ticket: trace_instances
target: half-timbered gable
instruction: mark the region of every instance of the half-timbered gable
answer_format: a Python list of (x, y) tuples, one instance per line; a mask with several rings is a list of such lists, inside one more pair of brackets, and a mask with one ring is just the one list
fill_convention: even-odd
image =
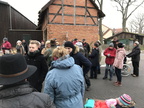
[(71, 39), (77, 38), (80, 40), (84, 38), (87, 39), (88, 42), (92, 42), (99, 39), (98, 26), (98, 18), (104, 17), (105, 16), (103, 12), (99, 10), (99, 9), (93, 0), (51, 0), (40, 10), (39, 15), (39, 20), (38, 29), (42, 30), (43, 32), (43, 37), (45, 40), (53, 38), (57, 38), (58, 41), (61, 42), (64, 40), (73, 40)]

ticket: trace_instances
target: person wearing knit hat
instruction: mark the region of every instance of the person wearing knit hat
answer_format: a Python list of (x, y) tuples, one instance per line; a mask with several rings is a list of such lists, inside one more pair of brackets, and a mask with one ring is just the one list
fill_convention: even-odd
[(132, 100), (130, 96), (126, 94), (121, 95), (119, 98), (118, 98), (121, 103), (126, 106), (131, 104)]
[(132, 61), (133, 69), (133, 74), (130, 74), (134, 77), (138, 77), (139, 75), (139, 67), (140, 57), (141, 49), (139, 47), (139, 43), (140, 42), (136, 41), (134, 43), (134, 49), (133, 47), (132, 51), (126, 56), (130, 58), (131, 56), (132, 60), (131, 58)]
[(75, 47), (72, 42), (68, 41), (67, 40), (64, 44), (64, 46), (68, 51), (70, 53), (75, 50)]
[(120, 96), (121, 97), (107, 99), (105, 100), (97, 100), (95, 105), (96, 107), (94, 108), (134, 108), (135, 104), (135, 103), (132, 99), (128, 94), (124, 94)]
[(115, 44), (111, 43), (110, 42), (109, 47), (114, 47), (114, 45)]
[(68, 41), (64, 43), (65, 50), (66, 48), (67, 50), (69, 54), (69, 55), (73, 57), (75, 61), (75, 65), (76, 64), (83, 68), (83, 75), (84, 75), (87, 87), (86, 90), (89, 91), (90, 89), (91, 84), (88, 76), (88, 73), (90, 69), (92, 64), (91, 63), (88, 58), (87, 58), (80, 52), (79, 51), (74, 45), (72, 42)]
[(114, 48), (114, 44), (112, 43), (110, 43), (108, 48), (105, 49), (103, 55), (104, 53), (105, 58), (106, 56), (105, 61), (106, 65), (105, 70), (105, 74), (103, 78), (104, 80), (108, 78), (108, 73), (109, 75), (109, 80), (112, 81), (113, 74), (114, 72), (113, 65), (116, 54), (116, 49)]

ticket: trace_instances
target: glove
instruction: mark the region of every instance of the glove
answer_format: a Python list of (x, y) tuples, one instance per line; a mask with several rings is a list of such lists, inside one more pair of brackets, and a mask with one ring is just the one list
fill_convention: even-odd
[(107, 54), (108, 58), (110, 55), (111, 54)]
[(128, 56), (127, 54), (126, 57), (130, 58), (129, 54)]

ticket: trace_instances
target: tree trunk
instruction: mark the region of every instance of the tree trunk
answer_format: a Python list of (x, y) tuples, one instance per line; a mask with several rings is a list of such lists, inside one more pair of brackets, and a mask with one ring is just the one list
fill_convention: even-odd
[(99, 30), (100, 40), (103, 45), (103, 38), (102, 25), (102, 19), (100, 17), (99, 24)]
[(127, 20), (125, 19), (123, 19), (122, 22), (122, 26), (123, 32), (126, 32), (126, 24)]

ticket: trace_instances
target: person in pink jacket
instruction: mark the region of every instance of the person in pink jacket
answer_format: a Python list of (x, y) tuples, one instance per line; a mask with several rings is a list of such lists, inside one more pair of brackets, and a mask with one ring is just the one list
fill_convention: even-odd
[(116, 86), (122, 86), (121, 83), (122, 81), (121, 70), (123, 67), (124, 59), (126, 55), (126, 51), (125, 51), (123, 43), (118, 43), (118, 48), (116, 52), (116, 55), (113, 65), (115, 67), (115, 71), (117, 79), (116, 83), (115, 81), (114, 84)]
[(105, 63), (106, 63), (105, 74), (103, 78), (103, 79), (107, 79), (108, 75), (108, 70), (109, 72), (109, 76), (110, 76), (109, 80), (111, 81), (112, 80), (113, 72), (114, 72), (113, 65), (116, 53), (116, 49), (114, 48), (114, 44), (112, 43), (110, 43), (108, 48), (106, 48), (103, 54), (106, 56)]

